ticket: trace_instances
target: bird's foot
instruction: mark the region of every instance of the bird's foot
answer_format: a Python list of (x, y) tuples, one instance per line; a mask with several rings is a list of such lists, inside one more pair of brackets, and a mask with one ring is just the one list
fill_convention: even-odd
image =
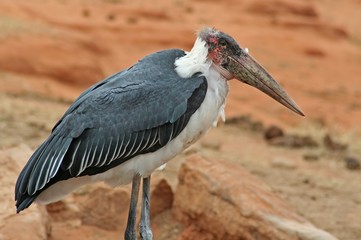
[(153, 238), (153, 234), (151, 229), (150, 226), (145, 226), (141, 224), (140, 225), (140, 235), (142, 240), (152, 240)]
[(128, 231), (128, 230), (127, 228), (124, 235), (124, 239), (127, 240), (137, 240), (137, 235), (135, 229), (133, 230)]

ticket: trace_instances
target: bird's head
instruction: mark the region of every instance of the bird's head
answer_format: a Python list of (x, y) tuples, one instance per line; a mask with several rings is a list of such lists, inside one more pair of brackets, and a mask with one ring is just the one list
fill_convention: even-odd
[(304, 116), (303, 112), (286, 92), (254, 58), (249, 54), (247, 49), (242, 49), (233, 38), (227, 34), (212, 28), (204, 28), (198, 33), (198, 37), (204, 41), (208, 49), (208, 58), (213, 62), (213, 66), (228, 80), (234, 78), (242, 82), (250, 85), (260, 90), (268, 95), (291, 110), (303, 116)]

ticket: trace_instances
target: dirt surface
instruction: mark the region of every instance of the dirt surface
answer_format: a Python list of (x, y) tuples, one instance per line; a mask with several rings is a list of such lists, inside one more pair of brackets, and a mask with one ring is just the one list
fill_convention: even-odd
[[(204, 25), (214, 26), (231, 35), (244, 47), (248, 47), (252, 55), (281, 83), (306, 114), (306, 119), (297, 116), (261, 93), (236, 81), (232, 81), (226, 111), (229, 123), (211, 130), (206, 137), (186, 152), (196, 151), (205, 156), (221, 158), (243, 166), (268, 184), (300, 214), (319, 227), (331, 233), (340, 239), (353, 240), (361, 239), (361, 170), (346, 166), (345, 157), (352, 156), (359, 160), (361, 155), (361, 14), (361, 2), (357, 0), (340, 1), (324, 0), (269, 0), (228, 0), (224, 1), (202, 0), (193, 1), (163, 0), (148, 1), (108, 0), (1, 0), (0, 7), (0, 147), (5, 148), (23, 143), (35, 148), (47, 137), (52, 127), (75, 98), (90, 85), (115, 72), (128, 67), (145, 55), (161, 49), (174, 48), (191, 49), (195, 38), (194, 32)], [(102, 230), (69, 222), (55, 222), (52, 227), (52, 240), (63, 239), (65, 235), (72, 239), (103, 239), (118, 238), (122, 233)], [(272, 124), (280, 126), (286, 133), (312, 137), (319, 146), (294, 148), (270, 145), (263, 137), (265, 128)], [(162, 229), (155, 229), (157, 239), (174, 239), (179, 227), (167, 212), (153, 219)], [(185, 156), (181, 156), (170, 162), (165, 171), (157, 174), (165, 175), (175, 188), (177, 171)], [(335, 150), (323, 141), (326, 134), (330, 135), (335, 142), (348, 145), (346, 149)]]

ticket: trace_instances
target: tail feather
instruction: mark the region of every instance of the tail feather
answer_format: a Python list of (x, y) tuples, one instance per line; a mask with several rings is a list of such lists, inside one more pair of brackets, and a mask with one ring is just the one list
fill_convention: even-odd
[(15, 197), (17, 212), (19, 212), (30, 206), (37, 196), (48, 187), (57, 181), (57, 174), (64, 156), (72, 142), (72, 138), (63, 137), (53, 134), (33, 153), (33, 154), (21, 172), (17, 180), (15, 187)]
[(37, 194), (32, 196), (27, 195), (25, 196), (26, 195), (21, 196), (21, 197), (16, 203), (16, 209), (17, 213), (18, 213), (27, 208), (31, 205), (38, 195)]
[(37, 160), (45, 150), (49, 143), (50, 142), (46, 141), (35, 151), (26, 164), (20, 174), (17, 180), (15, 187), (15, 200), (18, 200), (24, 194), (26, 194), (28, 185), (27, 183), (30, 175), (34, 166), (37, 162)]

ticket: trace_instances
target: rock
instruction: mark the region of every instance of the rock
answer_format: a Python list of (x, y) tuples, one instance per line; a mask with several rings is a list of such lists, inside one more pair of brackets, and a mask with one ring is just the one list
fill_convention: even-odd
[(44, 207), (33, 204), (27, 209), (18, 214), (16, 212), (14, 198), (14, 188), (17, 177), (23, 167), (33, 152), (29, 147), (24, 145), (3, 150), (0, 150), (0, 165), (2, 170), (3, 170), (0, 176), (0, 194), (1, 198), (0, 209), (0, 240), (45, 240), (50, 233), (50, 227), (48, 215)]
[(248, 10), (254, 13), (274, 16), (277, 15), (285, 15), (285, 14), (301, 16), (311, 18), (317, 18), (318, 14), (315, 8), (309, 3), (301, 1), (278, 0), (274, 0), (272, 1), (250, 1), (248, 8)]
[(272, 193), (271, 189), (262, 182), (237, 165), (233, 165), (227, 162), (218, 160), (217, 161), (205, 159), (197, 155), (193, 155), (187, 159), (180, 169), (179, 178), (179, 184), (176, 191), (172, 210), (175, 218), (186, 226), (178, 240), (193, 239), (203, 239), (207, 240), (224, 239), (231, 240), (235, 239), (252, 240), (256, 239), (299, 240), (335, 240), (336, 238), (323, 230), (319, 229), (297, 214), (283, 201)]
[(303, 155), (303, 159), (306, 161), (309, 161), (310, 162), (319, 160), (319, 155), (311, 153), (307, 153)]
[[(5, 71), (24, 74), (23, 75), (49, 77), (63, 83), (73, 84), (71, 86), (88, 86), (93, 83), (104, 77), (103, 71), (97, 62), (98, 57), (108, 52), (105, 48), (97, 43), (86, 39), (74, 39), (64, 34), (60, 39), (56, 39), (52, 38), (39, 40), (39, 38), (30, 36), (25, 40), (21, 39), (9, 42), (9, 47), (2, 49), (2, 58), (0, 58), (0, 68)], [(82, 61), (74, 57), (74, 51), (78, 56), (82, 56)], [(26, 52), (26, 54), (17, 54), (20, 52)]]
[(304, 51), (305, 54), (312, 57), (322, 58), (326, 56), (325, 52), (319, 48), (315, 47), (307, 47), (309, 48), (305, 48)]
[(282, 157), (275, 157), (271, 162), (272, 166), (274, 167), (286, 169), (290, 169), (288, 170), (294, 169), (296, 168), (296, 164), (290, 159)]
[(150, 213), (151, 217), (153, 217), (172, 207), (174, 196), (174, 194), (169, 184), (164, 178), (158, 180), (156, 179), (152, 179), (151, 184), (151, 198)]
[(50, 216), (53, 221), (58, 221), (62, 222), (70, 220), (78, 219), (78, 218), (80, 214), (80, 210), (78, 206), (74, 201), (74, 200), (71, 194), (64, 199), (47, 205), (46, 204), (46, 208)]
[(194, 239), (201, 240), (214, 240), (214, 236), (213, 235), (209, 233), (204, 231), (195, 225), (190, 225), (184, 229), (181, 233), (178, 238), (178, 240), (190, 240)]
[(295, 30), (298, 29), (308, 29), (313, 31), (318, 34), (328, 38), (329, 39), (344, 39), (349, 37), (349, 33), (347, 31), (344, 27), (335, 26), (327, 22), (319, 20), (299, 18), (287, 17), (283, 16), (281, 17), (273, 18), (272, 21), (273, 24), (279, 26), (289, 29)]
[(318, 147), (318, 144), (315, 140), (309, 136), (288, 135), (287, 135), (279, 137), (269, 139), (268, 143), (275, 146), (280, 146), (292, 148), (313, 147)]
[(202, 147), (214, 150), (218, 150), (220, 149), (222, 144), (220, 143), (222, 142), (216, 139), (203, 138), (201, 141), (201, 145)]
[(271, 145), (289, 147), (293, 148), (310, 147), (317, 147), (318, 143), (313, 139), (309, 136), (305, 136), (293, 135), (285, 134), (283, 130), (280, 127), (276, 126), (270, 126), (265, 130), (264, 135), (265, 140)]
[(263, 131), (264, 127), (262, 123), (262, 122), (254, 120), (249, 116), (247, 115), (240, 115), (242, 116), (238, 116), (227, 119), (226, 124), (230, 124), (239, 126), (245, 129), (251, 130), (256, 132)]
[(344, 159), (346, 168), (350, 170), (357, 170), (361, 168), (360, 160), (357, 159), (353, 157), (345, 157)]
[(267, 128), (264, 133), (264, 138), (267, 140), (274, 139), (272, 138), (280, 137), (284, 136), (284, 133), (282, 129), (276, 126), (271, 126)]
[(128, 213), (130, 198), (130, 189), (126, 187), (112, 188), (104, 184), (100, 183), (91, 186), (88, 193), (85, 197), (80, 203), (80, 211), (82, 223), (86, 225), (91, 225), (108, 230), (121, 230), (125, 229)]
[[(95, 184), (89, 187), (87, 194), (84, 194), (84, 198), (79, 204), (81, 219), (83, 224), (95, 226), (108, 230), (113, 230), (122, 231), (125, 229), (127, 221), (130, 199), (130, 186), (125, 186), (113, 188), (101, 183)], [(150, 199), (151, 203), (150, 207), (151, 217), (153, 217), (172, 207), (173, 199), (174, 194), (168, 182), (162, 178), (152, 178), (151, 185)], [(142, 185), (140, 188), (137, 212), (140, 213), (140, 207), (142, 192)]]
[(327, 133), (324, 137), (323, 142), (326, 148), (332, 151), (342, 151), (346, 150), (348, 146), (345, 144), (339, 143), (333, 140), (331, 136), (328, 134)]

